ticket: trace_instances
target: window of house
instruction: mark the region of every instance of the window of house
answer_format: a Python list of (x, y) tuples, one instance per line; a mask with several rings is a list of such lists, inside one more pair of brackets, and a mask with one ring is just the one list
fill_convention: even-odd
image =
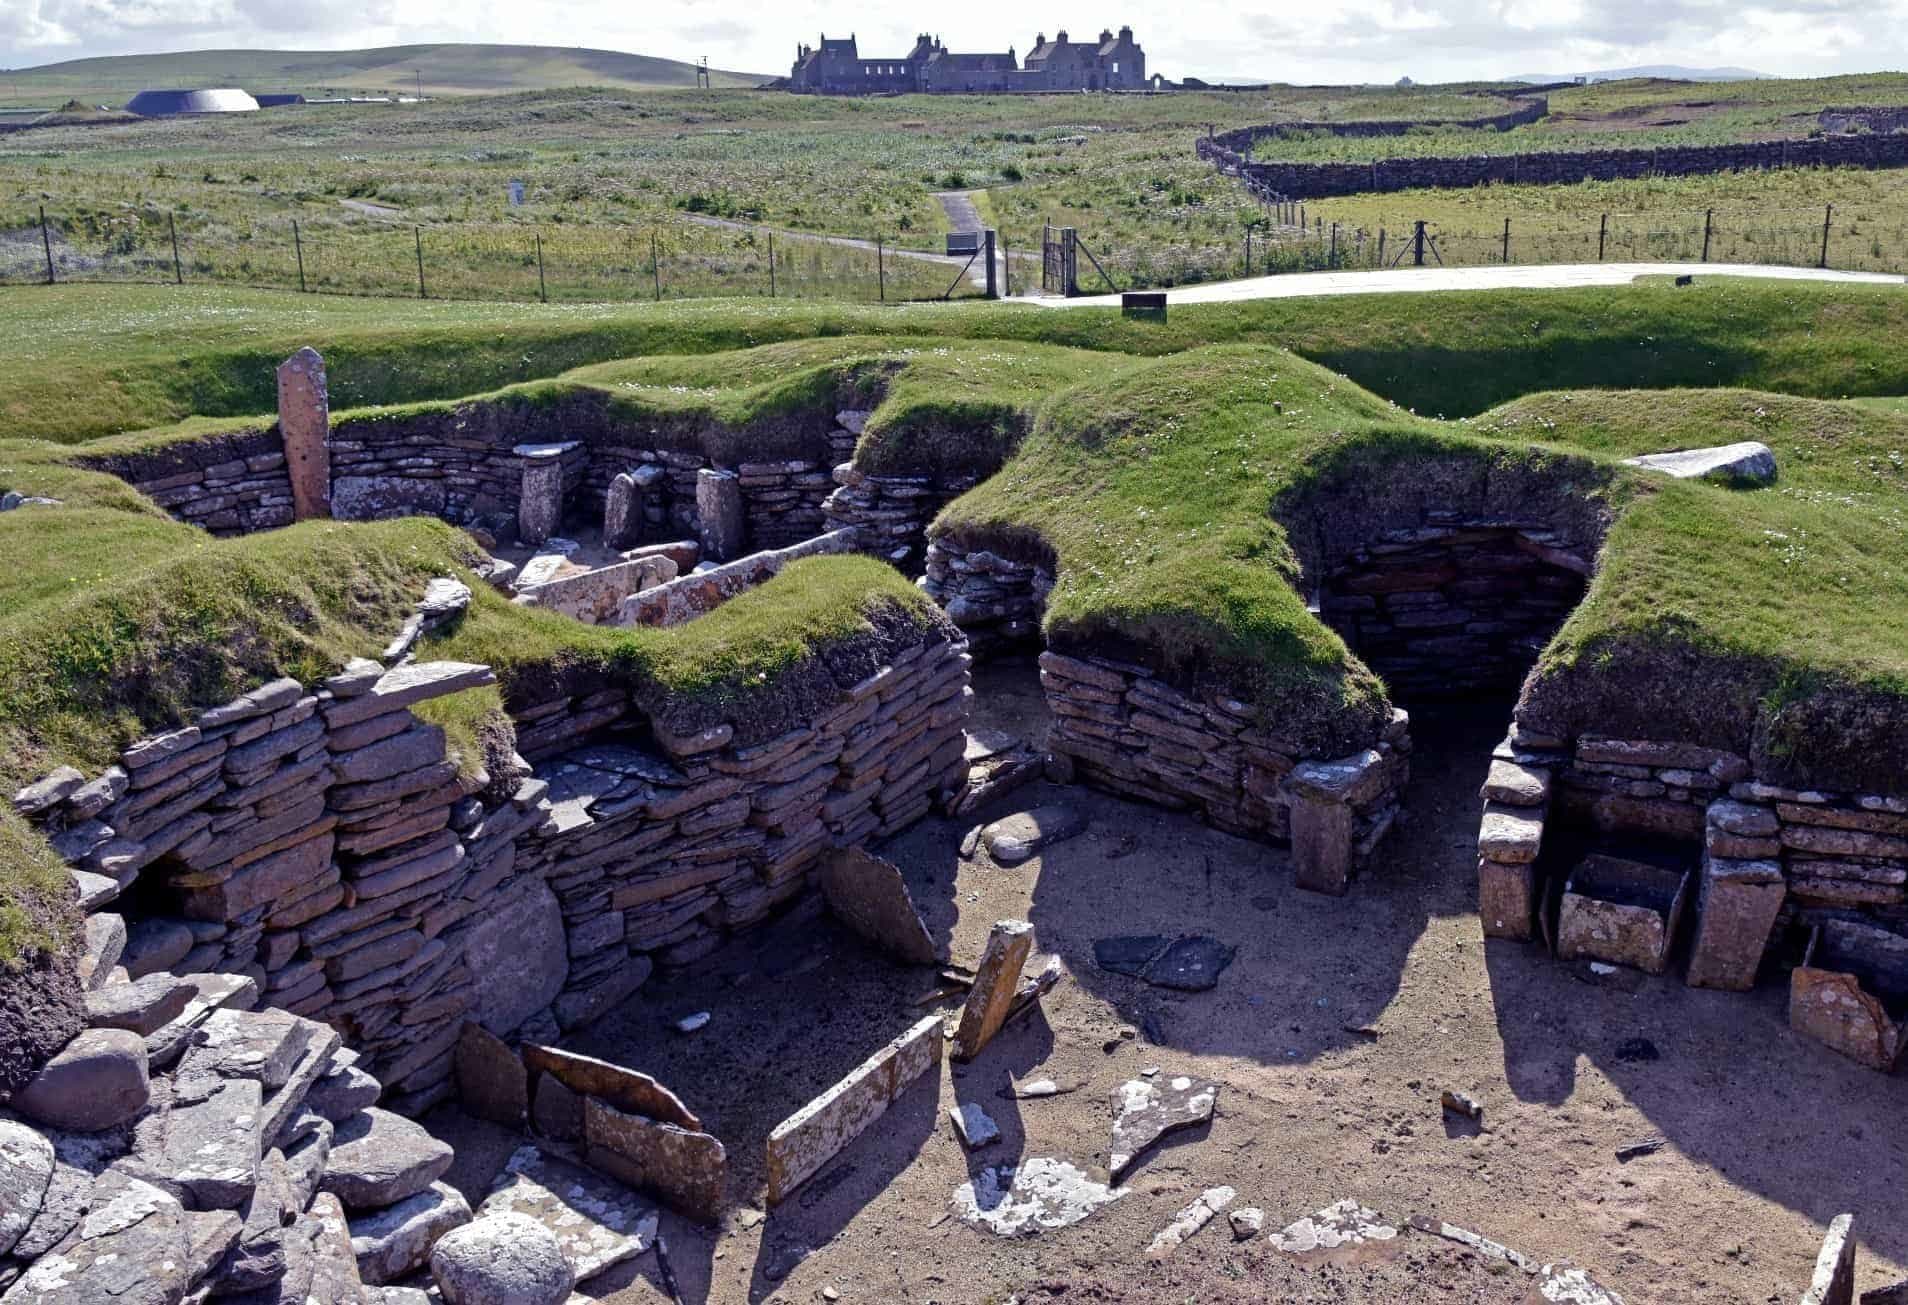
[(1120, 68), (1118, 61), (1114, 61), (1111, 65), (1111, 73), (1114, 75), (1118, 75)]

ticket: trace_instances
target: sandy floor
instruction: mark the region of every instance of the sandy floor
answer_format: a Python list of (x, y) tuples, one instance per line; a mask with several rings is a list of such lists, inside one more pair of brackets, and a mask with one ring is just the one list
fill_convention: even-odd
[[(988, 818), (1043, 801), (1069, 801), (1090, 815), (1088, 832), (1013, 870), (957, 856), (968, 822), (925, 821), (883, 851), (903, 867), (931, 931), (958, 963), (974, 964), (991, 921), (1020, 916), (1035, 924), (1037, 956), (1059, 953), (1070, 975), (1036, 1015), (1011, 1027), (970, 1066), (943, 1066), (794, 1196), (759, 1221), (763, 1139), (774, 1124), (928, 1010), (957, 1011), (957, 999), (916, 1004), (938, 985), (933, 971), (888, 964), (810, 910), (722, 953), (698, 980), (651, 981), (628, 1012), (602, 1021), (574, 1046), (647, 1070), (673, 1086), (729, 1148), (733, 1213), (720, 1231), (664, 1216), (671, 1263), (688, 1301), (876, 1302), (1525, 1300), (1526, 1278), (1448, 1244), (1414, 1234), (1388, 1260), (1307, 1268), (1215, 1222), (1158, 1266), (1142, 1255), (1151, 1236), (1205, 1187), (1229, 1183), (1275, 1227), (1348, 1196), (1400, 1221), (1420, 1212), (1471, 1228), (1543, 1260), (1572, 1260), (1632, 1302), (1791, 1302), (1801, 1295), (1829, 1218), (1856, 1211), (1863, 1291), (1908, 1277), (1908, 1083), (1857, 1068), (1787, 1030), (1781, 986), (1744, 996), (1687, 990), (1676, 977), (1591, 983), (1536, 948), (1483, 942), (1472, 907), (1477, 788), (1504, 713), (1420, 713), (1409, 816), (1344, 900), (1295, 892), (1287, 855), (1182, 818), (1078, 790), (1039, 785), (1004, 799)], [(1211, 1126), (1172, 1136), (1128, 1175), (1129, 1196), (1072, 1228), (1008, 1242), (944, 1217), (952, 1190), (981, 1167), (1039, 1155), (1104, 1165), (1113, 1087), (1151, 1065), (1223, 1083)], [(1094, 938), (1136, 933), (1208, 932), (1238, 950), (1214, 992), (1175, 994), (1094, 967)], [(983, 714), (1028, 725), (1039, 699), (1025, 669), (978, 677)], [(663, 1300), (652, 1256), (591, 1283), (591, 1294), (620, 1304)], [(455, 1179), (480, 1193), (511, 1140), (467, 1125)], [(976, 1100), (1001, 1126), (1003, 1140), (970, 1157), (950, 1133), (947, 1106)], [(1003, 1100), (1005, 1077), (1035, 1071), (1082, 1088), (1049, 1100)], [(1483, 1126), (1453, 1124), (1438, 1105), (1442, 1088), (1464, 1090), (1485, 1104)], [(1654, 1134), (1668, 1145), (1626, 1165), (1614, 1150)], [(679, 1035), (667, 1021), (706, 1008), (714, 1018), (701, 1034)], [(1619, 1045), (1643, 1037), (1659, 1058), (1620, 1058)]]

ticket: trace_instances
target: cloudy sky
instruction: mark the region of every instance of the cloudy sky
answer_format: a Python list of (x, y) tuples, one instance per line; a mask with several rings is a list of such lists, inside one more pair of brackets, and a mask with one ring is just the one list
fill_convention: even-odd
[(0, 67), (20, 67), (92, 55), (208, 48), (345, 48), (433, 41), (483, 41), (547, 44), (560, 32), (568, 43), (682, 58), (707, 55), (718, 66), (755, 72), (785, 72), (797, 41), (855, 30), (865, 54), (903, 53), (922, 15), (939, 16), (935, 29), (955, 49), (1029, 48), (1038, 30), (1068, 29), (1075, 40), (1129, 22), (1148, 52), (1149, 68), (1167, 75), (1304, 82), (1391, 81), (1404, 74), (1420, 81), (1574, 71), (1655, 63), (1744, 66), (1771, 73), (1804, 75), (1903, 67), (1908, 58), (1895, 18), (1908, 15), (1908, 0), (1796, 0), (1778, 4), (1721, 0), (1346, 0), (1331, 4), (1243, 6), (1223, 0), (1154, 0), (1108, 9), (1074, 3), (1053, 8), (979, 0), (960, 5), (830, 4), (791, 0), (771, 8), (739, 0), (543, 0), (527, 4), (473, 5), (464, 0), (0, 0)]

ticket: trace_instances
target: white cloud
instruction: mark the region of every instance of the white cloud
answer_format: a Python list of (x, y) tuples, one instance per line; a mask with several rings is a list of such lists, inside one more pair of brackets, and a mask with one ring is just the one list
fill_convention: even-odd
[(1816, 0), (1738, 5), (1726, 0), (1348, 0), (1328, 6), (1283, 6), (1250, 12), (1227, 0), (1043, 9), (983, 0), (956, 7), (848, 7), (812, 0), (744, 11), (728, 0), (551, 0), (535, 5), (475, 6), (448, 0), (0, 0), (0, 60), (16, 66), (97, 54), (226, 46), (336, 48), (418, 41), (488, 41), (574, 44), (686, 59), (707, 55), (714, 65), (765, 73), (785, 72), (797, 43), (854, 32), (870, 55), (901, 54), (924, 27), (960, 50), (1029, 49), (1037, 33), (1067, 28), (1077, 40), (1129, 21), (1148, 53), (1149, 68), (1173, 76), (1312, 82), (1474, 78), (1641, 63), (1742, 64), (1777, 73), (1810, 74), (1904, 64), (1908, 0)]

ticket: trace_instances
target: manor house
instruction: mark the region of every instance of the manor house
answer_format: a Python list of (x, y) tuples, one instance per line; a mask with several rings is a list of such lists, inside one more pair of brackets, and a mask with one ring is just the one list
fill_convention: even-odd
[(1011, 46), (1003, 53), (957, 53), (947, 50), (939, 38), (922, 34), (905, 58), (865, 59), (859, 55), (855, 37), (830, 39), (822, 35), (819, 46), (800, 45), (787, 86), (795, 92), (825, 94), (1042, 92), (1092, 90), (1136, 90), (1146, 88), (1145, 56), (1127, 25), (1116, 35), (1105, 29), (1094, 42), (1071, 42), (1063, 29), (1051, 42), (1043, 32), (1021, 64)]

